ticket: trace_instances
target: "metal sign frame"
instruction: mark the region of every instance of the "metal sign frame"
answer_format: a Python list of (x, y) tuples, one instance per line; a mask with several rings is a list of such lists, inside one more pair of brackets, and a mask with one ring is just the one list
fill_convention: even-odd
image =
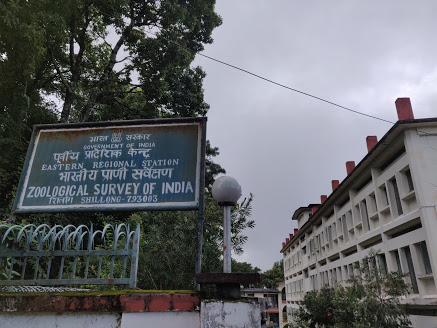
[[(90, 123), (60, 124), (35, 125), (33, 131), (16, 196), (13, 206), (12, 213), (64, 212), (87, 211), (139, 211), (162, 210), (198, 210), (203, 213), (205, 174), (206, 130), (206, 118), (180, 118), (176, 119), (164, 119), (142, 120), (100, 122)], [(91, 131), (112, 129), (116, 128), (125, 129), (141, 128), (141, 127), (154, 129), (165, 128), (182, 128), (185, 126), (197, 129), (197, 146), (195, 175), (194, 200), (169, 202), (120, 204), (88, 204), (80, 205), (76, 204), (66, 205), (51, 205), (35, 206), (23, 205), (25, 193), (28, 186), (29, 176), (32, 172), (35, 155), (41, 133), (55, 133), (65, 131), (78, 131), (78, 133)]]

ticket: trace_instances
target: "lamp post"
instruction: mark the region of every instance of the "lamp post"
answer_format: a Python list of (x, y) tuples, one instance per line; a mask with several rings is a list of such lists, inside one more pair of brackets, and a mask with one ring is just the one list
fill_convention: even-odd
[(218, 205), (223, 206), (224, 212), (223, 226), (224, 236), (223, 245), (224, 243), (223, 252), (224, 261), (223, 272), (226, 273), (231, 273), (231, 211), (230, 212), (231, 206), (235, 205), (238, 200), (242, 194), (241, 186), (236, 179), (228, 176), (222, 176), (215, 181), (212, 187), (212, 193), (213, 197), (218, 204)]

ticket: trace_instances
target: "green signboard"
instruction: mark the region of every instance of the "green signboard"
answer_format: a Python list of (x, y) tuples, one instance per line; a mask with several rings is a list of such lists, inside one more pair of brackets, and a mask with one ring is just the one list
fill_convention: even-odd
[(112, 123), (61, 125), (43, 125), (35, 126), (14, 207), (14, 212), (44, 212), (81, 211), (179, 209), (198, 209), (202, 186), (206, 119), (196, 119), (156, 120), (129, 121)]

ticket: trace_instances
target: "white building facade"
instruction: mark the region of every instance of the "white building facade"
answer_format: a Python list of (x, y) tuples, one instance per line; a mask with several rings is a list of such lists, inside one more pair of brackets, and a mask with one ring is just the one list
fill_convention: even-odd
[(358, 165), (353, 162), (346, 162), (347, 177), (340, 183), (336, 180), (332, 181), (332, 194), (328, 196), (321, 196), (321, 204), (312, 204), (294, 211), (293, 220), (297, 220), (298, 227), (282, 246), (288, 322), (298, 307), (306, 292), (319, 289), (324, 286), (345, 283), (353, 273), (355, 264), (365, 257), (371, 248), (380, 251), (378, 262), (388, 270), (409, 273), (407, 280), (412, 285), (412, 292), (404, 302), (411, 304), (411, 319), (414, 327), (437, 327), (437, 240), (437, 148), (437, 118), (427, 119), (414, 119), (409, 98), (399, 98), (396, 102), (399, 120), (379, 142), (373, 137), (367, 137), (368, 153)]

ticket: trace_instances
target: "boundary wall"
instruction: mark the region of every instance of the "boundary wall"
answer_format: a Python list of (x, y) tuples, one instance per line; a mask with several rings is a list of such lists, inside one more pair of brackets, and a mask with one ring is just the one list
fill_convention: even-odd
[(201, 328), (230, 327), (261, 328), (261, 317), (259, 304), (242, 300), (235, 301), (206, 300), (201, 302), (196, 292), (186, 291), (161, 291), (157, 292), (137, 291), (113, 291), (109, 292), (84, 292), (44, 293), (0, 293), (0, 320), (2, 328), (48, 328), (52, 327), (63, 328), (78, 327), (91, 328), (142, 328), (155, 327), (178, 328)]

